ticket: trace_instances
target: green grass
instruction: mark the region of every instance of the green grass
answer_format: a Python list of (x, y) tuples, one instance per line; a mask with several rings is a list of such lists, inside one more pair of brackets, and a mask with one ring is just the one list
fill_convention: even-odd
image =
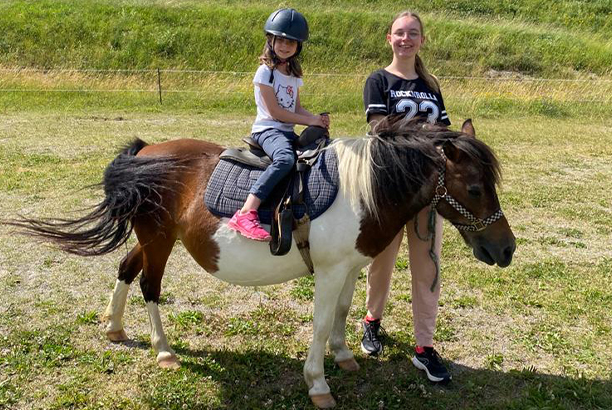
[[(399, 254), (384, 322), (389, 338), (384, 358), (372, 361), (360, 353), (360, 320), (365, 314), (365, 272), (361, 273), (347, 325), (347, 340), (362, 369), (354, 374), (344, 374), (326, 357), (325, 374), (341, 409), (471, 408), (488, 409), (612, 409), (612, 292), (610, 288), (612, 228), (610, 113), (612, 107), (610, 2), (561, 1), (416, 0), (409, 5), (422, 12), (430, 41), (423, 52), (428, 65), (442, 80), (445, 101), (456, 129), (464, 118), (473, 117), (478, 136), (495, 149), (505, 172), (499, 201), (515, 232), (518, 246), (512, 266), (502, 270), (478, 263), (452, 226), (446, 224), (442, 254), (442, 289), (435, 343), (450, 366), (455, 381), (447, 387), (431, 386), (409, 361), (414, 344), (409, 263), (405, 243)], [(0, 94), (0, 220), (17, 215), (70, 217), (100, 200), (100, 189), (83, 187), (96, 184), (120, 147), (137, 136), (152, 144), (178, 138), (200, 138), (233, 146), (250, 131), (254, 110), (250, 79), (261, 45), (261, 24), (278, 3), (269, 1), (118, 0), (25, 2), (12, 0), (0, 3), (0, 65), (4, 67), (137, 69), (141, 68), (226, 70), (232, 73), (162, 72), (163, 105), (156, 94), (156, 72), (0, 71)], [(179, 243), (169, 260), (159, 305), (168, 339), (183, 367), (174, 373), (157, 368), (150, 343), (149, 322), (137, 279), (129, 292), (124, 325), (131, 339), (126, 345), (106, 342), (101, 321), (124, 249), (100, 258), (77, 258), (0, 228), (0, 409), (158, 409), (311, 408), (301, 372), (311, 339), (314, 281), (308, 276), (287, 284), (253, 289), (227, 285), (202, 271)], [(363, 80), (372, 69), (387, 65), (390, 55), (382, 40), (386, 24), (399, 5), (391, 0), (296, 2), (291, 4), (308, 15), (314, 37), (304, 50), (305, 84), (302, 103), (313, 111), (332, 111), (332, 137), (364, 135), (361, 94)], [(532, 77), (557, 77), (557, 81), (536, 80)], [(463, 79), (453, 75), (487, 77)]]
[[(128, 112), (189, 114), (194, 112), (214, 115), (219, 112), (234, 112), (238, 114), (250, 114), (255, 111), (250, 75), (199, 73), (182, 79), (170, 78), (163, 87), (163, 103), (160, 104), (154, 84), (150, 83), (153, 92), (133, 92), (133, 85), (117, 77), (116, 84), (105, 84), (104, 80), (94, 75), (69, 79), (75, 84), (74, 88), (94, 91), (70, 91), (74, 86), (64, 86), (58, 79), (62, 74), (46, 79), (44, 74), (32, 86), (24, 83), (29, 74), (23, 71), (14, 81), (16, 85), (8, 92), (0, 93), (0, 112), (11, 113), (24, 111), (88, 115), (94, 118), (98, 117), (99, 110), (117, 112), (113, 118), (97, 118), (101, 121), (122, 121)], [(462, 79), (448, 77), (441, 80), (446, 106), (453, 109), (451, 119), (458, 117), (489, 118), (499, 119), (510, 117), (539, 116), (552, 119), (573, 118), (590, 118), (598, 121), (607, 118), (612, 107), (612, 80), (590, 81), (556, 81), (503, 78), (499, 79)], [(356, 74), (336, 77), (305, 75), (305, 86), (301, 96), (304, 106), (313, 112), (330, 111), (333, 121), (338, 114), (355, 114), (363, 110), (361, 92), (366, 75)], [(53, 161), (58, 159), (42, 157), (32, 161)], [(231, 90), (223, 90), (229, 83)], [(334, 90), (329, 89), (333, 83)]]
[[(612, 199), (604, 184), (612, 175), (610, 146), (598, 143), (610, 132), (607, 122), (591, 119), (555, 118), (525, 115), (514, 118), (475, 118), (476, 133), (497, 151), (505, 171), (500, 200), (520, 244), (511, 267), (501, 270), (478, 264), (451, 226), (445, 226), (442, 260), (443, 287), (435, 343), (452, 367), (454, 383), (445, 388), (430, 385), (409, 363), (409, 353), (414, 346), (408, 256), (404, 244), (395, 272), (384, 324), (389, 336), (386, 354), (379, 362), (359, 354), (359, 321), (365, 313), (365, 274), (361, 275), (347, 325), (347, 339), (363, 370), (347, 376), (326, 359), (326, 375), (340, 408), (395, 408), (522, 408), (603, 409), (612, 406), (609, 364), (612, 360), (612, 293), (608, 285), (612, 264), (606, 244), (611, 242), (612, 224), (609, 209)], [(0, 406), (20, 409), (37, 402), (34, 408), (113, 408), (136, 409), (165, 408), (310, 408), (301, 370), (311, 338), (313, 279), (305, 277), (284, 285), (253, 289), (227, 285), (202, 272), (179, 244), (171, 257), (162, 286), (161, 316), (170, 342), (183, 364), (177, 373), (158, 369), (151, 349), (147, 314), (136, 280), (129, 295), (124, 325), (132, 341), (123, 346), (107, 343), (99, 319), (106, 306), (123, 249), (102, 258), (86, 259), (64, 255), (50, 246), (38, 247), (27, 238), (14, 237), (3, 226), (0, 231), (0, 286), (4, 297), (0, 302)], [(0, 219), (14, 216), (16, 211), (35, 216), (66, 216), (99, 199), (99, 190), (79, 188), (97, 182), (118, 148), (136, 135), (152, 143), (183, 137), (201, 138), (234, 145), (250, 128), (251, 116), (233, 112), (151, 113), (98, 110), (95, 114), (50, 113), (45, 110), (1, 115), (1, 180), (19, 181), (19, 186), (4, 185), (0, 193)], [(360, 134), (360, 113), (335, 115), (334, 135)]]
[[(262, 32), (258, 29), (275, 5), (270, 2), (100, 1), (87, 2), (74, 0), (30, 2), (11, 0), (0, 4), (0, 30), (4, 33), (0, 46), (0, 114), (25, 111), (74, 114), (78, 113), (119, 112), (119, 118), (126, 112), (157, 113), (210, 113), (230, 111), (245, 114), (254, 112), (251, 80), (262, 44)], [(423, 11), (428, 40), (421, 53), (430, 70), (441, 78), (446, 104), (456, 116), (481, 118), (504, 118), (510, 116), (543, 116), (549, 118), (608, 118), (611, 108), (612, 27), (604, 17), (610, 8), (605, 2), (546, 1), (496, 2), (495, 1), (414, 2), (415, 9)], [(396, 5), (389, 1), (296, 2), (295, 6), (307, 13), (313, 36), (304, 49), (305, 86), (301, 94), (303, 104), (312, 111), (328, 111), (334, 114), (359, 112), (362, 108), (362, 89), (365, 78), (372, 71), (388, 64), (392, 55), (384, 40), (386, 27)], [(159, 102), (157, 69), (161, 69), (162, 103)], [(57, 71), (62, 68), (82, 71)]]
[(312, 301), (314, 298), (314, 278), (311, 276), (306, 276), (301, 278), (296, 279), (293, 287), (290, 292), (291, 296), (297, 299), (305, 301)]
[[(11, 67), (123, 69), (166, 68), (183, 68), (207, 70), (254, 71), (263, 42), (261, 28), (267, 17), (278, 5), (272, 2), (192, 2), (92, 1), (71, 0), (30, 2), (10, 0), (0, 6), (0, 30), (4, 33), (0, 45), (0, 65)], [(410, 6), (422, 11), (430, 40), (423, 53), (433, 71), (439, 74), (472, 75), (485, 73), (488, 69), (515, 71), (541, 76), (574, 76), (578, 70), (607, 76), (612, 63), (611, 25), (605, 16), (611, 13), (609, 2), (563, 2), (527, 0), (503, 3), (488, 1), (435, 2), (417, 1)], [(309, 2), (297, 1), (293, 5), (304, 12), (309, 19), (312, 35), (304, 53), (306, 72), (367, 72), (386, 63), (391, 57), (383, 39), (388, 23), (398, 9), (396, 2), (378, 1)]]

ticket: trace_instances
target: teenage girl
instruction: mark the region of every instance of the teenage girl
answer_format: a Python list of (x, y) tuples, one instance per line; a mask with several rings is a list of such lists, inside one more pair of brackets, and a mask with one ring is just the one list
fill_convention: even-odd
[[(418, 53), (425, 41), (424, 29), (420, 16), (411, 12), (401, 12), (393, 20), (385, 37), (393, 52), (393, 59), (390, 65), (371, 74), (367, 80), (364, 89), (364, 101), (367, 122), (375, 129), (375, 124), (387, 115), (404, 114), (406, 119), (416, 118), (435, 124), (450, 125), (437, 79), (428, 72)], [(414, 221), (410, 220), (406, 226), (412, 282), (412, 304), (416, 347), (412, 362), (418, 368), (425, 371), (430, 381), (441, 382), (449, 381), (451, 377), (433, 346), (433, 342), (440, 290), (439, 280), (433, 292), (429, 289), (436, 274), (436, 267), (429, 254), (431, 242), (419, 239), (414, 229)], [(383, 349), (380, 323), (389, 293), (391, 276), (404, 232), (403, 228), (388, 247), (374, 259), (368, 271), (366, 304), (368, 311), (363, 321), (364, 334), (362, 341), (362, 350), (368, 355), (379, 355)], [(435, 238), (435, 254), (440, 255), (442, 232), (442, 218), (437, 218)], [(417, 214), (419, 227), (427, 226), (428, 207)]]
[(252, 127), (252, 137), (272, 159), (272, 163), (262, 174), (251, 189), (246, 201), (241, 209), (236, 212), (227, 225), (248, 238), (260, 241), (271, 241), (269, 233), (260, 226), (257, 209), (268, 196), (274, 187), (293, 167), (295, 159), (292, 143), (298, 136), (293, 132), (295, 124), (329, 127), (329, 117), (325, 115), (314, 115), (301, 106), (299, 96), (299, 87), (303, 86), (301, 66), (298, 59), (304, 41), (308, 39), (309, 32), (307, 22), (302, 14), (293, 9), (280, 9), (271, 14), (265, 23), (266, 41), (260, 60), (260, 65), (253, 78), (255, 99), (257, 107), (257, 116)]

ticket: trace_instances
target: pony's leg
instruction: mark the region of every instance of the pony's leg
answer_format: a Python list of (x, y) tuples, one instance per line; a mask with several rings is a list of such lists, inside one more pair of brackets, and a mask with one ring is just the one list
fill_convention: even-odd
[(313, 340), (304, 367), (304, 376), (309, 389), (309, 394), (314, 404), (320, 408), (327, 408), (334, 407), (336, 403), (325, 380), (324, 373), (324, 357), (326, 344), (330, 334), (339, 296), (346, 282), (347, 274), (347, 268), (337, 266), (326, 270), (317, 269), (315, 280), (315, 294), (313, 328)]
[(168, 239), (164, 238), (148, 244), (144, 247), (143, 270), (140, 281), (141, 288), (146, 304), (150, 320), (151, 330), (151, 344), (157, 354), (157, 362), (160, 367), (177, 369), (180, 366), (175, 353), (169, 345), (165, 334), (163, 328), (158, 306), (161, 289), (161, 283), (166, 263), (174, 244), (174, 239)]
[(171, 369), (177, 369), (181, 366), (175, 353), (169, 345), (165, 334), (163, 328), (157, 302), (148, 301), (147, 304), (147, 309), (149, 314), (151, 326), (151, 342), (154, 349), (157, 354), (157, 362), (160, 367)]
[(141, 246), (138, 243), (121, 262), (118, 275), (113, 293), (102, 320), (107, 321), (106, 332), (108, 339), (114, 342), (119, 342), (129, 340), (124, 330), (122, 321), (130, 285), (143, 268), (143, 255)]
[(356, 371), (360, 368), (354, 357), (353, 352), (346, 346), (346, 319), (352, 302), (356, 281), (359, 275), (360, 269), (354, 269), (347, 277), (339, 297), (336, 309), (329, 341), (329, 345), (330, 349), (335, 356), (335, 363), (342, 369), (348, 371)]

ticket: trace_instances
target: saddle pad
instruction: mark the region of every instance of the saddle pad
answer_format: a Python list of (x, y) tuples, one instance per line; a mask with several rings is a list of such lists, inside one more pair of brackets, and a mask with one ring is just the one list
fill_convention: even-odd
[[(256, 168), (227, 159), (221, 159), (211, 175), (204, 197), (205, 204), (211, 213), (217, 216), (231, 218), (236, 211), (244, 204), (250, 189), (264, 171)], [(307, 205), (310, 218), (314, 219), (326, 211), (333, 202), (338, 192), (338, 173), (337, 158), (334, 150), (330, 149), (323, 151), (316, 162), (306, 174), (307, 183), (304, 189), (304, 205), (294, 205), (292, 209), (295, 217), (300, 218), (304, 215)], [(275, 188), (268, 199), (262, 203), (258, 211), (261, 223), (271, 224), (273, 211), (273, 204), (277, 204), (285, 189), (286, 183), (286, 178)]]

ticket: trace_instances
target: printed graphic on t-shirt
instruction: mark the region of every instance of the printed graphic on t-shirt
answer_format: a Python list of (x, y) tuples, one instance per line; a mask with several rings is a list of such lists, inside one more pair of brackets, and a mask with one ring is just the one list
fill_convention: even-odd
[(426, 89), (423, 91), (419, 91), (412, 89), (401, 89), (402, 88), (416, 88), (419, 84), (415, 82), (396, 82), (393, 86), (399, 89), (390, 89), (388, 95), (388, 102), (391, 113), (397, 114), (404, 113), (407, 120), (419, 116), (434, 124), (439, 121), (443, 122), (448, 119), (445, 109), (440, 107), (440, 102), (436, 94)]
[(292, 86), (284, 86), (280, 85), (276, 91), (276, 96), (279, 106), (285, 109), (288, 109), (294, 106), (295, 101), (294, 96), (294, 91)]
[(421, 78), (410, 80), (399, 77), (383, 69), (372, 73), (366, 82), (364, 89), (364, 103), (366, 110), (366, 120), (369, 121), (372, 115), (386, 115), (403, 114), (409, 120), (416, 117), (421, 118), (431, 123), (440, 123), (446, 125), (451, 125), (441, 94), (432, 90)]
[[(405, 117), (408, 121), (418, 115), (426, 117), (428, 122), (435, 124), (439, 119), (443, 120), (448, 118), (445, 109), (442, 113), (444, 118), (440, 118), (440, 111), (438, 106), (432, 101), (438, 101), (435, 95), (428, 93), (423, 93), (408, 91), (399, 91), (395, 93), (395, 95), (404, 94), (418, 94), (419, 96), (417, 100), (406, 98), (399, 99), (395, 104), (395, 112), (400, 113), (405, 113)], [(392, 96), (395, 92), (391, 89)], [(396, 99), (392, 97), (392, 101)]]
[(263, 87), (271, 87), (279, 107), (290, 112), (295, 112), (299, 95), (299, 87), (303, 85), (302, 79), (290, 75), (286, 75), (277, 70), (272, 70), (263, 63), (257, 70), (253, 79), (254, 87), (254, 95), (257, 108), (257, 116), (252, 127), (252, 133), (258, 133), (270, 128), (277, 129), (283, 131), (293, 131), (295, 124), (278, 121), (269, 112), (263, 99), (262, 91)]

